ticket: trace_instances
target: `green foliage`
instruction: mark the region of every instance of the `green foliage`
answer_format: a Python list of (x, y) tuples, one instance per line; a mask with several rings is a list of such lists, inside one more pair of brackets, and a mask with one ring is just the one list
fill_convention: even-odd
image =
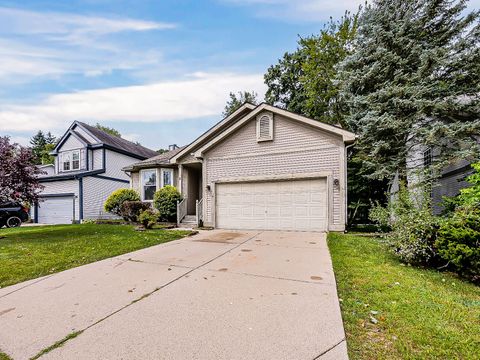
[(133, 222), (137, 222), (140, 214), (144, 211), (151, 208), (151, 204), (147, 202), (137, 201), (125, 201), (121, 204), (120, 209), (120, 214), (125, 220)]
[(122, 137), (120, 132), (117, 130), (113, 128), (106, 126), (99, 124), (101, 123), (96, 123), (96, 125), (94, 127), (105, 132), (109, 134), (120, 138)]
[(435, 246), (440, 220), (432, 214), (430, 196), (429, 192), (421, 189), (409, 191), (403, 183), (399, 191), (386, 207), (376, 204), (370, 212), (370, 219), (378, 224), (384, 229), (390, 228), (392, 230), (385, 235), (385, 239), (394, 253), (404, 262), (411, 264), (433, 265), (437, 263), (439, 259)]
[(176, 221), (177, 209), (177, 201), (181, 201), (182, 197), (181, 195), (175, 187), (170, 185), (168, 185), (155, 192), (153, 205), (159, 212), (159, 217), (161, 221), (169, 221), (173, 222)]
[(465, 179), (470, 183), (470, 186), (460, 190), (460, 194), (457, 198), (460, 206), (472, 206), (480, 209), (480, 163), (470, 165), (474, 168), (475, 172)]
[(95, 224), (96, 222), (96, 220), (94, 219), (83, 219), (81, 222), (81, 224)]
[(245, 103), (247, 102), (253, 104), (259, 103), (257, 99), (258, 95), (255, 91), (250, 92), (246, 91), (236, 93), (230, 92), (229, 94), (229, 98), (223, 112), (223, 116), (226, 117), (233, 113)]
[(265, 82), (268, 87), (266, 94), (266, 101), (304, 115), (332, 124), (344, 124), (343, 120), (345, 109), (339, 94), (339, 85), (336, 80), (337, 66), (351, 51), (357, 28), (357, 15), (352, 16), (348, 12), (338, 21), (331, 20), (319, 34), (298, 40), (298, 49), (292, 53), (285, 53), (278, 63), (269, 67), (264, 77)]
[(435, 244), (441, 257), (447, 261), (451, 268), (461, 275), (470, 279), (480, 284), (480, 210), (471, 206), (467, 206), (457, 209), (452, 217), (443, 221), (440, 227), (438, 238)]
[(55, 148), (56, 138), (49, 132), (45, 135), (40, 129), (30, 140), (31, 147), (34, 157), (36, 165), (54, 164), (54, 157), (48, 154)]
[(143, 211), (139, 215), (138, 219), (139, 221), (145, 229), (151, 229), (156, 223), (158, 218), (158, 214), (154, 212), (155, 211), (151, 209), (147, 209)]
[(480, 81), (479, 63), (480, 59), (480, 12), (465, 13), (466, 0), (415, 1), (393, 0), (379, 0), (368, 5), (360, 16), (354, 52), (342, 62), (338, 76), (344, 98), (349, 108), (349, 114), (346, 120), (348, 127), (361, 137), (356, 147), (363, 154), (363, 166), (372, 178), (392, 178), (398, 169), (402, 178), (406, 173), (406, 160), (409, 148), (417, 143), (437, 148), (440, 154), (434, 158), (435, 167), (442, 168), (448, 161), (470, 157), (478, 158), (480, 149), (474, 136), (480, 132), (478, 85)]
[(104, 203), (104, 207), (105, 211), (121, 216), (121, 208), (122, 204), (126, 201), (140, 201), (140, 196), (135, 190), (131, 189), (119, 189), (112, 192)]

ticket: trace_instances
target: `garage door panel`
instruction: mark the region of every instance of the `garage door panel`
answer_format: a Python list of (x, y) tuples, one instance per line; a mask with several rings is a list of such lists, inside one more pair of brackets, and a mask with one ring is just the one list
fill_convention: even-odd
[(38, 222), (45, 224), (68, 224), (72, 223), (73, 218), (73, 203), (74, 199), (71, 197), (59, 197), (57, 198), (49, 198), (45, 199), (39, 203), (38, 212)]
[(327, 183), (325, 179), (296, 180), (233, 184), (216, 184), (216, 226), (220, 228), (242, 229), (279, 230), (325, 231), (328, 217), (327, 208)]

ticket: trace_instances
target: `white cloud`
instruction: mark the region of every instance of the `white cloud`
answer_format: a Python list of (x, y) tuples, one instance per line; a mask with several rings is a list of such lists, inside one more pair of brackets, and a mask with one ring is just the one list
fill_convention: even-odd
[(14, 34), (38, 34), (51, 35), (53, 39), (70, 41), (84, 39), (91, 37), (104, 35), (128, 31), (143, 31), (169, 29), (176, 27), (173, 23), (149, 21), (125, 18), (114, 18), (94, 16), (79, 15), (70, 13), (48, 12), (37, 12), (12, 8), (0, 7), (0, 32)]
[(32, 131), (40, 128), (51, 131), (64, 129), (72, 120), (101, 121), (155, 122), (183, 120), (217, 115), (222, 111), (230, 91), (254, 90), (262, 97), (266, 91), (262, 74), (202, 73), (195, 73), (186, 78), (175, 81), (168, 81), (144, 85), (120, 87), (52, 95), (39, 103), (28, 105), (4, 105), (0, 111), (0, 131)]
[(176, 27), (174, 23), (148, 21), (126, 18), (117, 18), (81, 15), (69, 13), (47, 12), (36, 12), (11, 8), (0, 7), (0, 77), (4, 86), (8, 83), (19, 83), (26, 82), (40, 78), (54, 78), (66, 74), (79, 74), (89, 77), (98, 76), (109, 73), (114, 70), (128, 70), (141, 68), (147, 65), (158, 65), (162, 55), (157, 51), (150, 51), (135, 44), (123, 44), (124, 33), (143, 33), (147, 31), (171, 29)]
[(336, 16), (341, 15), (347, 10), (354, 12), (358, 9), (359, 5), (364, 4), (366, 0), (298, 0), (294, 1), (290, 0), (222, 0), (220, 1), (240, 6), (250, 6), (255, 14), (258, 16), (272, 18), (289, 21), (323, 21), (328, 20), (330, 16)]

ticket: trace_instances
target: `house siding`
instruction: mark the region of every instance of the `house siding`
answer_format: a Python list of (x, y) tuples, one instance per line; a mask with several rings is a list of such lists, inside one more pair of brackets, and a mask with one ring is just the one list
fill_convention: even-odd
[(211, 185), (212, 191), (205, 191), (205, 225), (214, 225), (214, 184), (225, 179), (241, 179), (246, 177), (273, 176), (289, 176), (315, 173), (320, 172), (330, 175), (332, 179), (339, 179), (340, 186), (329, 186), (330, 210), (329, 230), (343, 230), (345, 222), (344, 184), (345, 180), (344, 144), (341, 138), (311, 127), (305, 126), (281, 116), (275, 114), (274, 121), (274, 140), (266, 142), (256, 142), (256, 120), (251, 120), (204, 155), (204, 172), (205, 185)]
[(67, 140), (64, 142), (59, 150), (59, 152), (78, 149), (85, 147), (85, 146), (83, 143), (73, 136), (68, 136)]
[(138, 160), (129, 156), (125, 155), (109, 150), (105, 150), (106, 152), (106, 160), (107, 166), (106, 171), (104, 175), (110, 177), (120, 179), (129, 180), (128, 175), (121, 169), (129, 165), (130, 165)]
[(94, 170), (98, 170), (103, 168), (103, 149), (95, 149), (94, 151), (93, 149), (93, 154), (92, 159), (93, 165), (92, 169)]
[(83, 180), (83, 218), (86, 219), (111, 218), (115, 218), (115, 215), (105, 212), (103, 208), (104, 202), (113, 191), (123, 188), (128, 188), (130, 184), (94, 177), (85, 177)]

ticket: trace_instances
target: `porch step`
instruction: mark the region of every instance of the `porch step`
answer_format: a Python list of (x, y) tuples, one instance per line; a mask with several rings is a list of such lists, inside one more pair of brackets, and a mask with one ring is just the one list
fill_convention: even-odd
[(193, 222), (191, 221), (195, 222), (196, 220), (196, 216), (194, 215), (187, 215), (183, 218), (182, 222)]

